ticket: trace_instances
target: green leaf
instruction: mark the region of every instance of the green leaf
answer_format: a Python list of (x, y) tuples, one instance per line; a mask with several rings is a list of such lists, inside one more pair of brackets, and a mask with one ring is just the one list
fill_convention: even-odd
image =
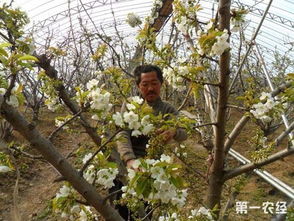
[(148, 197), (150, 193), (151, 189), (151, 182), (150, 178), (145, 176), (141, 176), (140, 179), (138, 179), (136, 188), (135, 189), (137, 194), (140, 195), (142, 194), (144, 197)]
[(180, 177), (171, 177), (170, 180), (172, 184), (173, 182), (173, 185), (177, 188), (182, 188), (184, 186), (184, 182), (182, 178)]
[(1, 56), (0, 55), (0, 60), (1, 62), (0, 63), (2, 63), (2, 65), (7, 66), (8, 65), (8, 61), (5, 57)]
[(8, 57), (8, 55), (6, 51), (2, 48), (0, 46), (0, 54), (6, 56), (4, 57)]
[(20, 57), (19, 56), (18, 60), (27, 60), (36, 61), (37, 63), (38, 59), (34, 56), (29, 55), (25, 55)]
[(0, 48), (4, 48), (12, 46), (13, 45), (7, 42), (5, 42), (0, 44)]

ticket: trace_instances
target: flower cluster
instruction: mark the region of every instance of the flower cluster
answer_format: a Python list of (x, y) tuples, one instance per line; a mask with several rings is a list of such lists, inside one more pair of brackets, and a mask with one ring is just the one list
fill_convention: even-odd
[(90, 103), (90, 107), (95, 113), (92, 117), (92, 119), (97, 120), (101, 119), (99, 118), (104, 118), (109, 111), (112, 107), (113, 106), (110, 102), (110, 100), (111, 94), (105, 90), (101, 89), (104, 86), (101, 86), (101, 88), (98, 87), (100, 81), (99, 80), (101, 76), (99, 78), (99, 76), (95, 79), (93, 79), (89, 81), (86, 85), (86, 87), (87, 91), (85, 91), (80, 87), (76, 88), (77, 92), (75, 98), (78, 103), (82, 106), (86, 103), (88, 102)]
[[(13, 167), (10, 161), (10, 159), (8, 155), (3, 152), (0, 151), (0, 173), (5, 173), (9, 172), (13, 170)], [(1, 124), (1, 120), (0, 122)]]
[(213, 45), (211, 49), (211, 53), (210, 54), (211, 56), (216, 55), (222, 55), (224, 51), (230, 47), (230, 44), (228, 42), (229, 34), (228, 36), (228, 31), (225, 29), (223, 33), (221, 34), (223, 35), (217, 36), (216, 37), (216, 41)]
[(248, 12), (248, 10), (240, 9), (238, 10), (235, 9), (231, 10), (231, 22), (230, 20), (232, 28), (231, 29), (232, 32), (238, 32), (242, 27), (242, 26), (245, 22), (245, 17)]
[(179, 176), (177, 176), (178, 165), (172, 164), (172, 160), (169, 156), (162, 154), (160, 160), (148, 159), (145, 160), (141, 159), (135, 161), (134, 169), (128, 169), (129, 186), (122, 187), (122, 190), (124, 193), (122, 197), (124, 198), (128, 196), (136, 198), (145, 200), (152, 204), (153, 203), (160, 202), (167, 205), (169, 204), (178, 207), (182, 207), (185, 203), (187, 195), (187, 189), (181, 189), (183, 186), (183, 182)]
[(158, 10), (162, 7), (163, 3), (162, 0), (153, 0), (153, 6), (151, 10), (151, 15), (146, 17), (145, 18), (145, 24), (149, 24), (150, 25), (154, 24), (156, 17), (157, 19), (159, 15)]
[[(16, 94), (16, 87), (14, 87), (11, 92), (11, 95), (10, 96), (6, 101), (7, 104), (13, 106), (11, 107), (17, 108), (19, 106), (19, 102)], [(0, 88), (0, 95), (4, 95), (6, 93), (6, 89), (4, 88)]]
[(191, 210), (189, 216), (177, 214), (176, 212), (164, 214), (165, 215), (160, 216), (158, 220), (161, 221), (172, 221), (189, 220), (214, 220), (212, 216), (210, 211), (204, 207), (200, 207), (198, 210), (196, 209)]
[(96, 89), (90, 91), (88, 97), (91, 101), (90, 102), (91, 108), (95, 110), (108, 111), (111, 109), (112, 105), (111, 103), (110, 105), (110, 93), (108, 92), (103, 92), (100, 88), (96, 88)]
[(198, 23), (196, 22), (197, 16), (196, 14), (200, 9), (199, 5), (194, 5), (196, 4), (192, 2), (194, 1), (187, 1), (175, 0), (173, 3), (173, 9), (174, 15), (173, 13), (175, 23), (177, 28), (184, 34), (186, 34)]
[(200, 31), (196, 34), (198, 35), (197, 51), (200, 55), (204, 55), (205, 54), (210, 56), (221, 55), (222, 55), (224, 51), (230, 48), (230, 45), (228, 41), (229, 37), (228, 31), (226, 29), (222, 31), (220, 31), (214, 28), (214, 23), (212, 19), (207, 25), (205, 31)]
[(54, 212), (60, 214), (61, 218), (68, 220), (73, 220), (71, 221), (78, 220), (83, 221), (92, 220), (95, 218), (97, 218), (95, 214), (92, 212), (90, 207), (88, 206), (81, 205), (77, 204), (72, 204), (72, 199), (76, 192), (75, 190), (67, 185), (63, 185), (59, 190), (53, 200), (53, 208)]
[(142, 22), (139, 16), (134, 13), (128, 13), (126, 21), (131, 27), (135, 27), (140, 25), (141, 23), (142, 25)]
[(183, 91), (187, 88), (186, 87), (183, 83), (184, 79), (183, 76), (187, 76), (189, 73), (188, 67), (186, 66), (179, 66), (181, 67), (177, 67), (173, 68), (169, 67), (163, 69), (163, 75), (167, 82), (175, 89), (179, 91)]
[(4, 173), (9, 172), (12, 170), (10, 167), (4, 165), (0, 165), (0, 173)]
[(204, 207), (200, 207), (198, 210), (194, 209), (195, 210), (191, 210), (191, 215), (187, 218), (190, 219), (195, 219), (196, 217), (200, 218), (201, 217), (206, 219), (204, 220), (214, 220), (210, 211)]
[(274, 142), (267, 139), (269, 138), (265, 137), (264, 132), (260, 130), (256, 130), (256, 135), (251, 138), (248, 142), (250, 146), (254, 146), (255, 148), (255, 150), (251, 152), (250, 151), (250, 156), (253, 161), (255, 162), (259, 162), (263, 160), (268, 158), (272, 153), (274, 150)]
[(45, 99), (45, 104), (50, 111), (54, 112), (60, 107), (60, 103), (58, 98), (56, 97), (50, 97), (50, 96), (45, 94), (47, 97), (46, 101)]
[(70, 187), (66, 185), (64, 185), (59, 189), (59, 193), (58, 191), (55, 198), (58, 199), (62, 197), (67, 197), (72, 193), (73, 189)]
[(96, 220), (95, 217), (97, 218), (97, 215), (92, 212), (90, 206), (86, 206), (77, 204), (74, 204), (70, 209), (68, 213), (66, 212), (62, 212), (61, 214), (61, 218), (63, 218), (67, 220), (73, 221), (77, 220), (81, 221)]
[[(99, 184), (106, 188), (110, 188), (114, 185), (113, 181), (116, 177), (118, 173), (119, 172), (117, 166), (112, 163), (107, 163), (105, 157), (102, 152), (99, 152), (95, 157), (89, 166), (88, 166), (86, 171), (84, 172), (83, 177), (90, 183), (94, 183), (94, 181)], [(82, 160), (84, 164), (93, 156), (92, 153), (89, 153), (84, 156), (83, 160)]]
[(277, 115), (277, 114), (281, 114), (286, 106), (285, 107), (286, 103), (282, 104), (278, 101), (273, 98), (270, 93), (268, 93), (262, 92), (262, 94), (260, 98), (261, 102), (258, 103), (253, 105), (253, 109), (249, 111), (253, 114), (253, 116), (256, 118), (260, 120), (265, 123), (267, 123), (273, 120)]
[(171, 213), (173, 214), (168, 213), (167, 214), (160, 216), (159, 215), (158, 221), (180, 221), (180, 218), (178, 214), (176, 213)]
[(143, 99), (137, 96), (131, 98), (131, 103), (126, 103), (126, 107), (128, 111), (126, 111), (122, 113), (116, 112), (112, 117), (116, 125), (122, 128), (127, 128), (132, 130), (132, 136), (146, 135), (150, 133), (154, 128), (154, 126), (150, 121), (150, 115), (144, 115), (144, 116), (140, 118), (139, 113), (140, 113), (139, 109), (143, 103)]
[(182, 157), (186, 158), (187, 157), (186, 146), (184, 144), (180, 144), (178, 149), (178, 147), (175, 147), (174, 151), (177, 157)]

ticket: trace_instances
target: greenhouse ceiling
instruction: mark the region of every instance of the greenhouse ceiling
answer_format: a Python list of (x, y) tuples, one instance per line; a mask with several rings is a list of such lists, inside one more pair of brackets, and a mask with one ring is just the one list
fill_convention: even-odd
[[(34, 33), (36, 43), (41, 45), (45, 43), (45, 38), (49, 33), (54, 37), (55, 43), (64, 37), (69, 30), (79, 30), (78, 26), (82, 23), (89, 30), (100, 32), (109, 36), (113, 35), (118, 31), (128, 37), (133, 44), (136, 33), (136, 29), (129, 26), (125, 21), (128, 13), (134, 12), (142, 18), (150, 15), (154, 0), (61, 0), (14, 0), (12, 4), (15, 7), (19, 7), (28, 14), (31, 22), (27, 28), (28, 33), (30, 31)], [(265, 12), (270, 3), (269, 11), (266, 14), (265, 19), (256, 39), (256, 43), (262, 47), (264, 52), (276, 50), (282, 54), (287, 52), (290, 57), (293, 57), (294, 37), (294, 0), (244, 0), (240, 1), (232, 1), (232, 8), (242, 7), (250, 10), (246, 17), (247, 20), (245, 33), (246, 41), (249, 42), (261, 21)], [(199, 21), (204, 24), (209, 22), (210, 19), (215, 17), (217, 9), (217, 0), (201, 0), (199, 2), (203, 8), (198, 15)], [(170, 33), (169, 24), (171, 20), (168, 17), (160, 32), (163, 36)], [(264, 57), (269, 62), (272, 58), (271, 53), (264, 53)], [(8, 4), (12, 1), (3, 0)], [(163, 0), (163, 2), (171, 2), (173, 1)]]

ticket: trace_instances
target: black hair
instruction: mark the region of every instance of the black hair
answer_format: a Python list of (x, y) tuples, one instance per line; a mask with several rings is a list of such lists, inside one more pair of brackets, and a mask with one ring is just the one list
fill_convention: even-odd
[(152, 72), (156, 72), (158, 80), (162, 83), (161, 84), (163, 83), (163, 75), (162, 71), (158, 66), (154, 65), (147, 64), (145, 65), (141, 65), (137, 66), (134, 70), (134, 74), (135, 80), (138, 86), (141, 80), (141, 74), (144, 73)]

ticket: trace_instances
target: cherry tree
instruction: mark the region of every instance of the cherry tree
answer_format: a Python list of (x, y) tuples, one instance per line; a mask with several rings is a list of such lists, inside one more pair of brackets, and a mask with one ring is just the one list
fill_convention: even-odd
[[(104, 196), (97, 190), (102, 187), (108, 189), (114, 185), (113, 181), (118, 174), (120, 166), (108, 160), (117, 158), (109, 146), (114, 143), (116, 134), (123, 129), (133, 129), (132, 136), (147, 135), (151, 137), (148, 146), (148, 158), (137, 160), (137, 167), (141, 170), (128, 170), (128, 181), (122, 189), (124, 203), (134, 210), (140, 210), (140, 204), (145, 200), (155, 209), (162, 208), (158, 218), (164, 220), (193, 219), (204, 214), (209, 220), (220, 216), (222, 194), (225, 183), (235, 177), (293, 154), (293, 144), (291, 140), (288, 148), (273, 154), (268, 154), (266, 150), (278, 146), (293, 129), (293, 123), (272, 142), (263, 143), (263, 149), (252, 163), (228, 170), (224, 167), (228, 153), (247, 122), (252, 119), (266, 131), (269, 122), (274, 122), (287, 108), (287, 102), (293, 101), (293, 74), (287, 75), (287, 81), (270, 93), (262, 93), (259, 98), (250, 83), (243, 83), (244, 91), (236, 91), (243, 100), (244, 115), (231, 131), (227, 131), (226, 123), (231, 106), (229, 102), (235, 82), (232, 76), (234, 68), (231, 64), (233, 47), (231, 37), (233, 29), (240, 28), (245, 20), (246, 9), (231, 9), (231, 0), (219, 0), (216, 16), (203, 25), (198, 19), (198, 13), (201, 9), (201, 4), (193, 1), (156, 1), (149, 16), (143, 21), (134, 13), (128, 14), (127, 21), (131, 27), (140, 27), (137, 36), (138, 44), (134, 47), (130, 47), (118, 31), (116, 37), (112, 39), (97, 30), (96, 36), (88, 30), (80, 19), (81, 33), (75, 33), (72, 27), (62, 43), (57, 46), (50, 46), (30, 51), (30, 42), (23, 40), (23, 28), (27, 21), (27, 16), (18, 10), (11, 10), (6, 5), (2, 6), (1, 29), (1, 39), (5, 42), (0, 45), (1, 69), (5, 74), (1, 78), (0, 104), (1, 116), (26, 138), (32, 147), (38, 150), (47, 161), (55, 167), (66, 182), (59, 191), (53, 201), (55, 211), (63, 217), (76, 218), (88, 217), (96, 218), (89, 207), (79, 203), (79, 194), (107, 220), (123, 220), (117, 212), (107, 201), (110, 196)], [(155, 128), (178, 127), (185, 127), (189, 132), (195, 129), (201, 134), (202, 142), (210, 154), (206, 208), (194, 209), (188, 214), (176, 214), (185, 203), (187, 194), (184, 183), (178, 172), (180, 168), (164, 150), (173, 148), (164, 145), (156, 135)], [(185, 98), (180, 108), (189, 103), (197, 114), (195, 119), (180, 118), (176, 121), (164, 121), (162, 116), (154, 116), (147, 105), (132, 90), (129, 83), (132, 79), (131, 71), (137, 64), (152, 62), (162, 67), (167, 83), (164, 97), (175, 95)], [(82, 125), (96, 147), (96, 152), (89, 152), (82, 156), (80, 169), (76, 170), (55, 148), (52, 141), (54, 134), (62, 129), (66, 129), (74, 121)], [(39, 93), (34, 96), (43, 101), (52, 112), (62, 105), (69, 111), (68, 116), (55, 119), (57, 129), (47, 138), (40, 134), (33, 123), (28, 122), (17, 109), (24, 101), (25, 96), (29, 102), (26, 86), (30, 83)], [(157, 34), (172, 11), (173, 18), (170, 37), (160, 41)], [(123, 101), (127, 102), (127, 110), (122, 114), (118, 110)], [(1, 170), (8, 173), (11, 169), (8, 165), (3, 165)], [(236, 64), (240, 73), (243, 65), (239, 59)], [(39, 74), (37, 79), (33, 74)], [(90, 120), (87, 114), (92, 115)]]

